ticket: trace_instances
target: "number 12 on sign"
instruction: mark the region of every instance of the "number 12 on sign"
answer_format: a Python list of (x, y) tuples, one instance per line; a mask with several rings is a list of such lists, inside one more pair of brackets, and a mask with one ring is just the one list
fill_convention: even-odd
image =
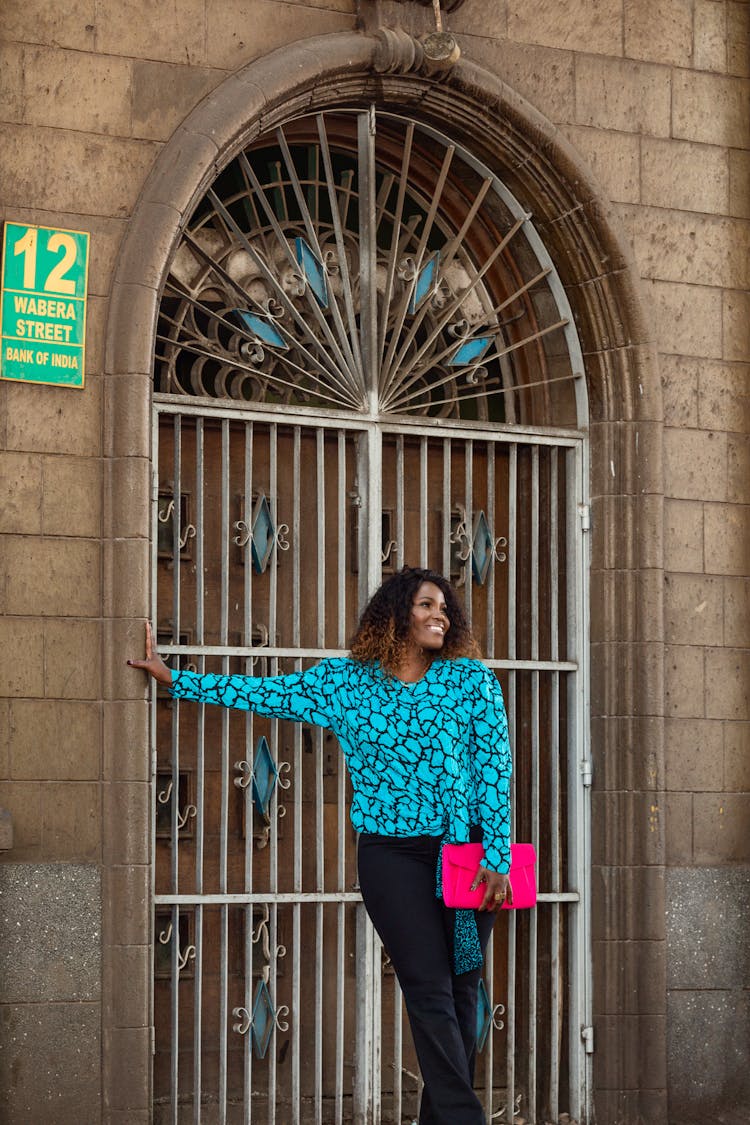
[(5, 223), (2, 262), (2, 350), (0, 354), (0, 375), (3, 379), (80, 387), (84, 384), (86, 302), (89, 233), (12, 223)]

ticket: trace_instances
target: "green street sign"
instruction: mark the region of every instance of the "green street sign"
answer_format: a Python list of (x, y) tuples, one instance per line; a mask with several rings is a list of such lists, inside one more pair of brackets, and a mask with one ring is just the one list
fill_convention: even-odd
[(7, 222), (4, 229), (2, 264), (2, 349), (0, 355), (0, 379), (80, 387), (84, 384), (86, 301), (89, 233)]

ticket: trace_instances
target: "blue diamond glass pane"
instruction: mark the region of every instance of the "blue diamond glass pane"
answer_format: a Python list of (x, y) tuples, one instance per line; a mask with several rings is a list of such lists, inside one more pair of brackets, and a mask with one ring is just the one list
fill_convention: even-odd
[(483, 1049), (492, 1023), (492, 1008), (490, 1004), (484, 980), (480, 979), (478, 988), (477, 1007), (477, 1016), (476, 1033), (477, 1047), (480, 1052)]
[(255, 339), (263, 344), (285, 350), (289, 349), (287, 343), (269, 320), (245, 310), (235, 309), (234, 313), (239, 319), (243, 327), (251, 333)]
[(261, 736), (256, 745), (252, 778), (252, 789), (253, 797), (256, 808), (261, 815), (267, 815), (270, 803), (278, 778), (278, 770), (265, 736)]
[(261, 493), (256, 502), (253, 514), (251, 528), (251, 550), (253, 566), (257, 573), (264, 573), (266, 569), (273, 550), (276, 532), (268, 502), (265, 494)]
[(323, 265), (303, 238), (297, 237), (295, 241), (295, 249), (297, 260), (302, 268), (303, 273), (311, 289), (319, 304), (324, 307), (328, 307), (327, 283)]
[(479, 585), (483, 585), (486, 579), (493, 556), (494, 550), (494, 545), (484, 513), (481, 509), (475, 516), (473, 527), (472, 568), (474, 579)]
[(492, 341), (492, 336), (486, 337), (477, 337), (466, 341), (461, 344), (451, 358), (447, 361), (447, 365), (452, 366), (464, 366), (477, 361), (483, 356), (489, 347)]
[(268, 988), (264, 981), (260, 979), (255, 992), (250, 1029), (253, 1048), (257, 1058), (263, 1059), (267, 1053), (275, 1026), (275, 1011)]
[(437, 251), (425, 265), (419, 273), (409, 309), (410, 313), (414, 313), (418, 307), (434, 286), (439, 264), (440, 255)]

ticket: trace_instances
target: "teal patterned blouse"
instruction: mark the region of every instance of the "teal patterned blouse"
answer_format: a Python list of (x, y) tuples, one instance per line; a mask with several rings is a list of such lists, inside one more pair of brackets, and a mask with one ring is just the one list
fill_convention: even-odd
[(251, 711), (276, 718), (311, 723), (334, 731), (343, 749), (353, 785), (351, 820), (356, 831), (394, 836), (447, 835), (458, 842), (468, 841), (470, 825), (482, 826), (486, 868), (506, 874), (510, 867), (510, 829), (509, 784), (512, 767), (506, 715), (500, 686), (494, 674), (479, 661), (464, 658), (434, 660), (421, 680), (407, 684), (388, 675), (379, 667), (345, 658), (329, 658), (303, 672), (273, 677), (202, 675), (186, 671), (174, 673), (171, 692), (174, 697)]

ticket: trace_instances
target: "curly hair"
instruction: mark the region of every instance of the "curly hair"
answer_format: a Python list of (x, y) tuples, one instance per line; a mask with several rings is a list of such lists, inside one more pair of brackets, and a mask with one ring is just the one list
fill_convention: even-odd
[(385, 580), (369, 601), (361, 616), (357, 630), (350, 644), (350, 656), (360, 663), (379, 663), (386, 673), (393, 676), (402, 663), (407, 650), (413, 600), (422, 583), (431, 582), (440, 589), (445, 599), (447, 616), (450, 624), (442, 648), (434, 653), (433, 658), (450, 659), (461, 657), (479, 657), (480, 652), (453, 586), (445, 577), (431, 570), (406, 566)]

